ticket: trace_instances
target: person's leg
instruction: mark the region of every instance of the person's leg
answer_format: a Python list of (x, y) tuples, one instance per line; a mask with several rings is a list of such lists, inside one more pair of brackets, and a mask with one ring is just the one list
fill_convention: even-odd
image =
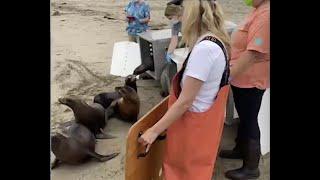
[(245, 136), (249, 139), (252, 139), (260, 142), (260, 131), (258, 123), (258, 116), (260, 109), (263, 96), (265, 90), (261, 90), (256, 88), (253, 88), (249, 90), (251, 91), (248, 98), (249, 102), (248, 105), (252, 106), (251, 107), (247, 107), (246, 110), (245, 114), (249, 116), (246, 116), (246, 119), (248, 119), (246, 127), (246, 132)]
[(232, 90), (235, 107), (238, 113), (239, 118), (240, 120), (240, 124), (238, 125), (237, 134), (235, 141), (236, 145), (235, 146), (232, 150), (221, 150), (219, 154), (220, 157), (223, 158), (235, 159), (239, 159), (243, 158), (242, 148), (244, 143), (245, 138), (243, 137), (244, 127), (245, 122), (242, 121), (243, 118), (244, 120), (243, 114), (245, 106), (246, 105), (242, 104), (244, 101), (245, 100), (241, 100), (245, 97), (244, 95), (246, 92), (241, 89), (234, 86), (231, 86)]
[(226, 112), (225, 124), (231, 126), (234, 122), (234, 102), (232, 90), (230, 88), (227, 101)]
[(246, 89), (242, 89), (241, 99), (241, 108), (239, 108), (239, 113), (240, 121), (242, 124), (242, 128), (241, 137), (245, 139), (245, 143), (242, 148), (243, 156), (243, 165), (241, 168), (229, 171), (226, 173), (226, 177), (232, 179), (246, 179), (255, 178), (259, 177), (260, 173), (258, 168), (259, 164), (260, 156), (260, 130), (258, 124), (258, 115), (260, 108), (262, 100), (263, 95), (266, 90), (260, 90), (256, 88), (250, 88)]
[(239, 125), (238, 126), (237, 135), (235, 141), (238, 142), (242, 141), (241, 142), (245, 139), (244, 135), (245, 123), (246, 125), (245, 119), (246, 121), (245, 115), (244, 113), (246, 108), (245, 99), (246, 95), (245, 97), (246, 92), (241, 88), (240, 88), (233, 86), (232, 87), (233, 95), (234, 99), (235, 107), (237, 111), (240, 121)]
[(128, 40), (131, 42), (137, 42), (137, 40), (136, 36), (130, 35), (128, 35)]

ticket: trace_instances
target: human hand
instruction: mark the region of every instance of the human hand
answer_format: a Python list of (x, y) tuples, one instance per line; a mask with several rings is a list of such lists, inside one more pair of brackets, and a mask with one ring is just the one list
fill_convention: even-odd
[(231, 82), (233, 78), (232, 76), (231, 78), (231, 71), (233, 64), (231, 63), (230, 62), (229, 67), (230, 71), (229, 72), (228, 83), (232, 83)]
[(141, 23), (142, 23), (142, 19), (138, 18), (137, 16), (133, 16), (135, 20)]
[(130, 22), (134, 21), (135, 17), (133, 16), (127, 16), (127, 21)]
[(145, 146), (147, 146), (146, 150), (146, 154), (148, 152), (152, 144), (156, 139), (156, 138), (160, 135), (151, 128), (149, 128), (146, 132), (141, 135), (138, 140), (139, 143)]

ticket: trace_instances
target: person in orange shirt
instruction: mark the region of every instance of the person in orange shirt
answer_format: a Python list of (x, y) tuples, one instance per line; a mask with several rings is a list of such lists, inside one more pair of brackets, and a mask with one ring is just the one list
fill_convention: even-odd
[(239, 116), (240, 122), (237, 133), (236, 142), (236, 146), (231, 150), (222, 150), (219, 155), (221, 158), (239, 159), (243, 159), (243, 164), (241, 168), (233, 170), (227, 171), (225, 175), (230, 179), (245, 179), (256, 178), (260, 176), (259, 168), (258, 168), (260, 156), (260, 130), (258, 124), (258, 115), (260, 108), (263, 95), (265, 91), (269, 86), (270, 45), (270, 0), (245, 0), (246, 4), (255, 8), (253, 10), (244, 21), (232, 35), (231, 40), (230, 81), (234, 98), (235, 105)]

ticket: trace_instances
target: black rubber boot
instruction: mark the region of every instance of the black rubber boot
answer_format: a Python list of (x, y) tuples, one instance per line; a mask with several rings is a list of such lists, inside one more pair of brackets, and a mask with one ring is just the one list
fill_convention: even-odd
[(248, 143), (244, 149), (244, 154), (243, 165), (241, 168), (233, 170), (227, 171), (225, 175), (227, 178), (235, 180), (240, 180), (257, 179), (260, 175), (259, 167), (260, 153), (260, 142), (253, 140), (249, 140)]
[(244, 156), (243, 155), (242, 150), (244, 145), (244, 141), (236, 140), (236, 146), (231, 150), (221, 150), (219, 154), (219, 157), (223, 158), (232, 159), (243, 159)]

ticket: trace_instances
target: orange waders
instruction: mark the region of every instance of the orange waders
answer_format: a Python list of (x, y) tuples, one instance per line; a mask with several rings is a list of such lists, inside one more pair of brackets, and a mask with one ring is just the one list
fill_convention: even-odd
[[(221, 80), (225, 81), (218, 93), (214, 103), (209, 110), (200, 113), (188, 111), (179, 119), (174, 122), (167, 130), (167, 137), (163, 165), (163, 175), (165, 180), (211, 180), (218, 151), (219, 146), (224, 124), (226, 105), (229, 89), (227, 81), (229, 75), (229, 67), (227, 62), (226, 70), (223, 76), (228, 77)], [(172, 82), (172, 88), (170, 94), (168, 107), (170, 107), (177, 99), (181, 90), (180, 83), (187, 62), (185, 62), (183, 67), (180, 72), (175, 75)], [(215, 40), (214, 42), (221, 45), (220, 41), (212, 37), (206, 37), (205, 40)]]

